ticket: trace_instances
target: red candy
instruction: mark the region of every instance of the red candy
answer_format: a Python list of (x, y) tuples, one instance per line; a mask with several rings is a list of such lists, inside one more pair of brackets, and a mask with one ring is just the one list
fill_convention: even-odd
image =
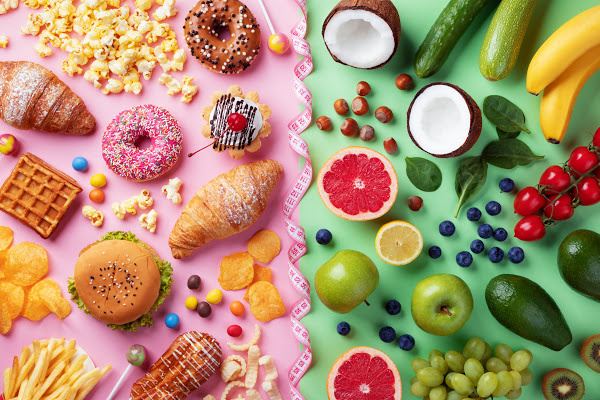
[(242, 333), (242, 328), (238, 325), (232, 325), (227, 328), (227, 332), (229, 336), (235, 337), (239, 337)]
[(238, 113), (234, 113), (230, 114), (227, 120), (229, 128), (234, 132), (238, 132), (244, 129), (247, 125), (247, 121), (246, 119), (242, 114)]

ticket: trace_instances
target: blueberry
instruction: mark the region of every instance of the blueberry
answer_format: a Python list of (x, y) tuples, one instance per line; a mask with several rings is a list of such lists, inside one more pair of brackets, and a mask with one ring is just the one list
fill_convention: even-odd
[(380, 329), (379, 334), (380, 339), (384, 342), (389, 343), (395, 340), (396, 334), (395, 330), (391, 327), (387, 326)]
[(488, 224), (482, 224), (478, 226), (477, 230), (478, 234), (481, 238), (486, 239), (490, 238), (493, 234), (493, 228)]
[(455, 225), (450, 221), (443, 221), (439, 226), (439, 231), (442, 236), (449, 237), (453, 235), (455, 231)]
[(473, 253), (478, 254), (484, 251), (484, 243), (479, 239), (475, 239), (477, 240), (473, 240), (470, 246), (470, 249)]
[(400, 313), (401, 309), (401, 303), (394, 299), (387, 301), (386, 308), (386, 310), (389, 315), (396, 315)]
[(494, 232), (494, 237), (497, 241), (501, 241), (501, 242), (507, 239), (508, 235), (507, 231), (503, 228), (497, 228)]
[(478, 208), (474, 207), (470, 208), (469, 208), (467, 212), (467, 219), (471, 221), (477, 221), (481, 218), (482, 214), (480, 210)]
[(488, 255), (489, 260), (493, 263), (497, 263), (501, 262), (504, 257), (504, 253), (503, 250), (497, 247), (492, 247), (489, 252)]
[(340, 322), (337, 326), (337, 331), (339, 335), (345, 336), (349, 334), (351, 329), (349, 324), (347, 322), (343, 321), (344, 322)]
[(515, 185), (513, 180), (509, 178), (503, 178), (499, 183), (499, 187), (502, 192), (510, 192), (514, 189)]
[(459, 266), (464, 267), (469, 267), (472, 263), (473, 259), (472, 255), (468, 252), (467, 251), (463, 251), (459, 253), (458, 253), (456, 257), (456, 261)]
[(428, 251), (430, 257), (434, 259), (436, 259), (440, 257), (442, 253), (440, 247), (436, 246), (431, 246)]
[(512, 247), (508, 252), (508, 258), (511, 262), (516, 264), (521, 263), (524, 259), (525, 255), (523, 249), (519, 247)]
[(485, 208), (487, 213), (492, 216), (494, 216), (500, 214), (501, 210), (501, 206), (498, 202), (494, 201), (491, 201), (487, 203)]
[(325, 245), (331, 242), (332, 238), (332, 235), (330, 231), (326, 229), (321, 229), (317, 232), (316, 237), (316, 241), (320, 244)]
[(407, 351), (409, 351), (413, 349), (415, 345), (415, 339), (410, 335), (406, 334), (399, 336), (398, 344), (401, 349)]

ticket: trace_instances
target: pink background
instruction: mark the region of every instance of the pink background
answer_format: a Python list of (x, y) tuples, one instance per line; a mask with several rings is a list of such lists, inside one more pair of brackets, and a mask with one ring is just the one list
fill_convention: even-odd
[[(97, 128), (91, 135), (80, 137), (18, 131), (0, 122), (0, 132), (15, 134), (21, 145), (19, 153), (31, 152), (76, 179), (84, 190), (49, 240), (45, 240), (4, 213), (0, 213), (0, 225), (10, 226), (15, 233), (15, 243), (30, 241), (43, 245), (49, 254), (50, 270), (47, 276), (56, 280), (68, 299), (67, 278), (71, 275), (80, 250), (106, 232), (116, 230), (132, 231), (142, 240), (153, 246), (161, 256), (172, 263), (175, 281), (168, 299), (154, 315), (156, 323), (150, 328), (142, 328), (136, 333), (113, 332), (103, 324), (80, 311), (72, 301), (72, 314), (61, 323), (53, 313), (37, 323), (21, 317), (15, 320), (9, 334), (0, 337), (0, 371), (9, 366), (11, 358), (35, 339), (54, 337), (74, 338), (91, 356), (96, 365), (112, 365), (113, 369), (87, 398), (105, 399), (126, 366), (125, 353), (130, 344), (141, 343), (148, 349), (150, 362), (155, 362), (177, 336), (189, 330), (208, 332), (220, 342), (225, 357), (232, 353), (225, 344), (231, 340), (225, 329), (232, 324), (241, 325), (245, 333), (234, 342), (244, 343), (251, 339), (256, 321), (245, 302), (246, 312), (240, 319), (229, 312), (229, 303), (242, 299), (244, 291), (224, 292), (224, 302), (215, 306), (210, 318), (204, 319), (184, 307), (185, 298), (194, 294), (201, 302), (212, 288), (220, 288), (217, 280), (221, 258), (233, 252), (245, 250), (248, 239), (259, 229), (267, 228), (278, 232), (282, 242), (282, 252), (268, 265), (273, 271), (273, 281), (288, 308), (298, 299), (287, 278), (286, 250), (292, 243), (285, 234), (281, 209), (283, 199), (297, 172), (298, 160), (287, 144), (287, 122), (299, 111), (292, 89), (292, 69), (298, 58), (290, 51), (284, 56), (272, 55), (265, 46), (270, 34), (257, 0), (245, 0), (261, 25), (263, 46), (262, 52), (250, 68), (238, 75), (221, 75), (209, 72), (189, 55), (183, 72), (173, 74), (180, 82), (184, 74), (193, 76), (200, 90), (190, 105), (180, 103), (180, 95), (169, 97), (165, 86), (156, 82), (162, 71), (158, 65), (150, 81), (143, 81), (144, 89), (139, 96), (124, 93), (106, 96), (80, 76), (70, 77), (61, 71), (61, 64), (68, 54), (53, 48), (53, 56), (40, 60), (33, 48), (38, 38), (20, 35), (20, 29), (31, 10), (22, 5), (18, 9), (0, 17), (0, 33), (10, 36), (9, 48), (0, 50), (0, 61), (30, 60), (48, 67), (76, 93), (81, 96), (97, 121)], [(173, 260), (168, 245), (168, 236), (183, 207), (200, 187), (217, 175), (239, 164), (271, 157), (284, 165), (284, 173), (269, 201), (267, 210), (250, 229), (229, 239), (208, 244), (184, 260)], [(130, 182), (114, 174), (106, 167), (101, 155), (101, 138), (103, 130), (118, 112), (146, 102), (167, 108), (180, 123), (184, 136), (183, 150), (178, 164), (164, 176), (147, 183)], [(208, 143), (199, 130), (204, 123), (200, 113), (214, 91), (224, 91), (232, 84), (239, 84), (244, 91), (258, 90), (262, 102), (271, 106), (273, 113), (269, 121), (273, 127), (272, 135), (263, 140), (261, 150), (238, 161), (208, 149), (190, 159), (185, 155)], [(271, 354), (276, 361), (280, 375), (278, 385), (284, 398), (289, 398), (287, 371), (300, 349), (290, 331), (289, 317), (288, 313), (283, 318), (260, 324), (263, 333), (259, 344), (263, 354)], [(116, 219), (110, 208), (112, 201), (120, 202), (143, 190), (148, 188), (155, 201), (154, 209), (159, 213), (158, 226), (154, 235), (140, 227), (136, 216), (128, 215), (124, 221)], [(292, 1), (265, 0), (277, 30), (288, 34), (297, 17), (297, 8)], [(92, 203), (88, 198), (90, 177), (96, 173), (104, 173), (108, 180), (103, 204)], [(184, 203), (174, 206), (159, 190), (172, 177), (179, 177), (184, 183), (181, 192)], [(175, 31), (181, 46), (185, 46), (181, 27), (192, 2), (177, 2), (178, 16), (167, 20)], [(218, 399), (224, 387), (219, 376), (213, 378), (188, 398), (199, 399), (210, 393)], [(89, 204), (104, 211), (105, 221), (101, 228), (93, 227), (81, 213), (82, 206)], [(131, 385), (149, 369), (149, 363), (142, 368), (134, 368), (115, 398), (127, 399)], [(4, 181), (16, 163), (18, 156), (0, 156), (0, 182)], [(74, 171), (70, 163), (75, 156), (87, 157), (90, 167), (85, 173)], [(173, 311), (182, 319), (179, 328), (174, 331), (163, 324), (165, 316)], [(192, 273), (202, 277), (201, 289), (191, 292), (185, 283)], [(260, 386), (264, 374), (261, 370), (256, 388), (267, 398)], [(229, 397), (234, 398), (240, 390), (235, 389)], [(132, 7), (133, 1), (122, 2)]]

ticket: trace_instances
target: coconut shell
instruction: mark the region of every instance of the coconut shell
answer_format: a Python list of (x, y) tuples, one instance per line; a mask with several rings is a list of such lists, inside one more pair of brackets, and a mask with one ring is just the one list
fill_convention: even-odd
[[(364, 10), (372, 13), (380, 17), (386, 22), (393, 32), (395, 45), (394, 50), (388, 59), (379, 65), (368, 69), (374, 69), (381, 68), (391, 60), (397, 51), (401, 34), (401, 24), (398, 11), (394, 4), (389, 0), (341, 0), (332, 10), (325, 19), (322, 29), (322, 36), (324, 37), (326, 28), (331, 18), (341, 11), (352, 10)], [(338, 59), (329, 49), (326, 42), (324, 42), (330, 54), (335, 61), (344, 65), (348, 65)]]
[[(435, 82), (425, 86), (416, 94), (411, 103), (407, 112), (407, 129), (410, 137), (414, 144), (422, 150), (435, 157), (440, 158), (448, 158), (457, 157), (465, 153), (474, 146), (480, 136), (482, 128), (482, 117), (480, 108), (470, 95), (459, 87), (450, 83), (444, 82)], [(444, 154), (431, 154), (422, 148), (412, 134), (410, 126), (410, 117), (413, 105), (418, 97), (428, 88), (435, 85), (445, 85), (453, 88), (465, 99), (470, 111), (470, 132), (465, 142), (457, 150)]]

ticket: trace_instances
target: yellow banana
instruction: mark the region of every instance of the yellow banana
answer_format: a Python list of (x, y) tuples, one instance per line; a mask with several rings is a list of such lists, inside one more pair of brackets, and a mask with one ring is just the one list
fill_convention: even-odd
[(584, 11), (568, 21), (552, 34), (537, 51), (530, 63), (527, 73), (526, 85), (528, 92), (537, 95), (560, 75), (577, 59), (593, 47), (600, 45), (600, 5)]
[(540, 107), (540, 122), (543, 133), (547, 141), (554, 144), (560, 143), (566, 134), (576, 100), (582, 88), (590, 77), (600, 68), (600, 46), (596, 46), (578, 59), (570, 66), (555, 80), (545, 88), (542, 97)]

